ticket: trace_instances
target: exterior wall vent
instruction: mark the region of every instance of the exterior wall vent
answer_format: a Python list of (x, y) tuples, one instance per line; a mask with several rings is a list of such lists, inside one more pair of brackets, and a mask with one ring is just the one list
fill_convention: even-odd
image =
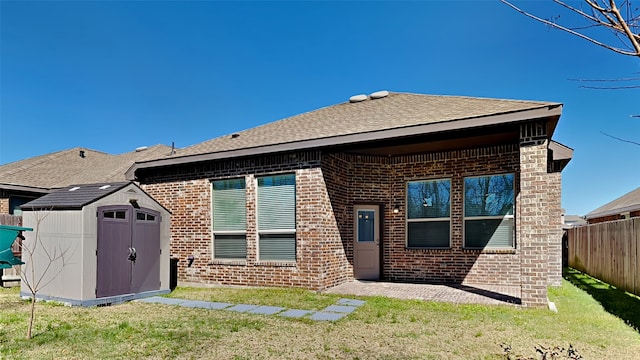
[(367, 100), (367, 96), (364, 94), (358, 94), (360, 95), (355, 95), (349, 98), (349, 102), (353, 103), (360, 102), (366, 100)]

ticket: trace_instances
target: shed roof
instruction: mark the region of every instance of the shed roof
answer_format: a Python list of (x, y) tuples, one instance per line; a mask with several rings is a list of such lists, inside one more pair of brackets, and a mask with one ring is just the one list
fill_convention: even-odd
[[(127, 179), (134, 179), (136, 169), (147, 168), (215, 159), (291, 150), (309, 149), (332, 145), (342, 145), (375, 140), (398, 138), (411, 135), (469, 128), (540, 118), (559, 118), (562, 104), (550, 102), (495, 99), (457, 96), (428, 95), (391, 92), (387, 96), (375, 99), (371, 97), (359, 102), (346, 102), (312, 111), (225, 136), (215, 138), (183, 149), (171, 158), (157, 159), (136, 162), (127, 172)], [(550, 122), (549, 137), (555, 128), (555, 122)]]
[(73, 210), (80, 209), (87, 205), (116, 192), (130, 184), (136, 185), (132, 182), (114, 182), (110, 183), (87, 184), (73, 185), (57, 190), (39, 198), (29, 202), (21, 207), (24, 210)]
[(627, 193), (616, 199), (592, 211), (585, 215), (586, 219), (590, 219), (619, 214), (632, 211), (640, 210), (640, 187)]

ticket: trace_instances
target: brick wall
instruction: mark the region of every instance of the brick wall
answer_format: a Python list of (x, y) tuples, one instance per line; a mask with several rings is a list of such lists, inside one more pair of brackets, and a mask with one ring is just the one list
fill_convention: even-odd
[(0, 197), (0, 214), (9, 214), (9, 198), (7, 197)]
[[(348, 239), (353, 239), (353, 228), (352, 209), (355, 204), (381, 204), (383, 224), (381, 246), (383, 253), (383, 277), (388, 280), (422, 282), (446, 282), (511, 285), (520, 283), (520, 261), (518, 249), (503, 251), (487, 251), (463, 249), (463, 177), (509, 173), (515, 173), (517, 185), (519, 161), (517, 144), (479, 149), (454, 151), (432, 154), (392, 157), (375, 157), (334, 154), (323, 157), (323, 169), (336, 167), (336, 163), (341, 162), (343, 171), (339, 172), (332, 171), (328, 185), (339, 182), (342, 186), (331, 186), (335, 188), (349, 188), (348, 192), (339, 195), (340, 210), (335, 213), (344, 236)], [(451, 211), (452, 229), (451, 249), (426, 250), (406, 248), (405, 198), (407, 181), (443, 178), (451, 179)], [(346, 253), (350, 263), (353, 263), (353, 244), (349, 241)], [(393, 213), (394, 205), (401, 205), (398, 214)], [(326, 178), (329, 173), (325, 171)]]
[(547, 174), (547, 180), (549, 216), (548, 224), (549, 238), (548, 253), (547, 257), (548, 261), (548, 284), (554, 286), (562, 286), (562, 242), (563, 232), (562, 227), (561, 188), (561, 172), (553, 172)]
[[(557, 243), (550, 240), (556, 232), (560, 234), (560, 173), (547, 174), (547, 142), (532, 144), (515, 144), (429, 154), (396, 157), (362, 156), (340, 153), (323, 154), (317, 151), (202, 163), (152, 171), (147, 170), (139, 175), (144, 189), (171, 211), (172, 255), (179, 258), (179, 280), (184, 281), (218, 284), (286, 286), (323, 289), (353, 278), (353, 206), (359, 204), (378, 204), (381, 210), (382, 232), (381, 247), (383, 256), (382, 277), (389, 280), (423, 282), (451, 282), (475, 284), (522, 285), (524, 304), (537, 306), (546, 300), (546, 285), (560, 281), (560, 235)], [(516, 249), (496, 251), (463, 249), (463, 183), (465, 177), (500, 174), (514, 173), (516, 188)], [(296, 173), (297, 259), (294, 263), (262, 262), (257, 259), (256, 204), (256, 176), (292, 172)], [(406, 238), (405, 203), (407, 181), (443, 178), (451, 179), (451, 248), (439, 250), (407, 249), (405, 245)], [(211, 179), (245, 177), (247, 196), (247, 259), (240, 261), (212, 260), (211, 209)], [(196, 259), (191, 267), (186, 267), (186, 258), (191, 255)], [(400, 213), (393, 213), (394, 205), (400, 205)]]
[[(321, 155), (317, 152), (306, 153), (264, 157), (234, 161), (208, 163), (173, 169), (167, 172), (168, 176), (158, 173), (148, 174), (142, 185), (147, 192), (172, 212), (171, 225), (172, 238), (171, 255), (179, 258), (179, 280), (199, 283), (299, 287), (314, 289), (321, 289), (341, 283), (349, 279), (352, 271), (344, 253), (344, 245), (332, 210), (332, 205), (319, 163)], [(274, 262), (260, 261), (257, 257), (258, 236), (256, 229), (256, 176), (292, 172), (296, 173), (297, 260), (293, 262)], [(211, 179), (244, 177), (246, 182), (247, 206), (247, 259), (240, 261), (217, 260), (212, 258), (211, 202)], [(187, 267), (187, 256), (194, 256), (193, 266)]]

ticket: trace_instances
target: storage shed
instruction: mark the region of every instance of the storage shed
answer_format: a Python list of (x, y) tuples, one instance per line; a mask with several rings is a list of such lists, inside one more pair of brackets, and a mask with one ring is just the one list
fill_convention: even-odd
[[(25, 272), (31, 284), (40, 284), (37, 298), (60, 301), (73, 305), (90, 306), (118, 303), (129, 300), (169, 292), (169, 278), (170, 212), (133, 182), (110, 183), (74, 185), (56, 191), (23, 205), (23, 225), (35, 229), (25, 234), (23, 257)], [(28, 284), (23, 280), (21, 284), (21, 296), (30, 296)]]

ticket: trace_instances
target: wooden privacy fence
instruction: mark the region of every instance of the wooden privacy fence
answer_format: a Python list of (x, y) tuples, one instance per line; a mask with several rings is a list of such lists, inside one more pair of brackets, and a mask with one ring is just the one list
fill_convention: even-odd
[(2, 225), (21, 226), (22, 222), (22, 218), (23, 217), (14, 215), (6, 214), (0, 214), (0, 225)]
[(626, 291), (640, 296), (640, 218), (630, 219), (593, 224), (568, 230), (568, 254), (569, 266), (581, 271)]

